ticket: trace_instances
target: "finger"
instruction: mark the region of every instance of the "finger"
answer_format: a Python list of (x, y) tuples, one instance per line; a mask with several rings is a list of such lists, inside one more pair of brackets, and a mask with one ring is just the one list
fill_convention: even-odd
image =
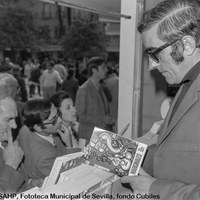
[(11, 131), (8, 131), (7, 135), (8, 133), (8, 145), (11, 144), (13, 144), (13, 139)]
[(61, 130), (57, 130), (57, 131), (59, 135), (63, 135), (63, 132)]
[(121, 183), (129, 183), (133, 182), (136, 178), (138, 176), (125, 176), (121, 178)]

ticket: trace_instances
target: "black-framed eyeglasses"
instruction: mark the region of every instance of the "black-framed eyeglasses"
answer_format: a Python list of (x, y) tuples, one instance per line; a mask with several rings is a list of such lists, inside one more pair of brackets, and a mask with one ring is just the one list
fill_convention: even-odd
[(56, 123), (58, 119), (61, 115), (61, 113), (58, 109), (57, 112), (57, 114), (49, 121), (51, 122), (43, 123), (42, 122), (43, 127), (45, 125), (53, 125), (53, 127)]
[(170, 42), (168, 42), (161, 46), (157, 48), (152, 47), (150, 48), (145, 49), (144, 51), (147, 56), (157, 63), (159, 63), (159, 58), (157, 57), (158, 53), (165, 49), (166, 48), (177, 42), (177, 41), (181, 39), (181, 38), (174, 40)]

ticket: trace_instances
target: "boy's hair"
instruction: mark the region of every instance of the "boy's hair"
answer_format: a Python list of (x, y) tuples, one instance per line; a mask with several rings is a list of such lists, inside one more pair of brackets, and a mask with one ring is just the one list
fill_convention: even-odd
[(25, 125), (32, 131), (34, 131), (34, 125), (40, 125), (42, 128), (42, 124), (44, 120), (48, 119), (49, 116), (51, 112), (51, 108), (52, 104), (49, 100), (41, 99), (32, 99), (34, 100), (30, 100), (25, 103), (22, 113), (22, 117), (23, 115)]

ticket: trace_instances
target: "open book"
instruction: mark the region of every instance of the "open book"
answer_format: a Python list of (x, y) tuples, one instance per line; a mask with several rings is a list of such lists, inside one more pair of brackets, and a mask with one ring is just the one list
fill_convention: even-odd
[(54, 162), (54, 164), (51, 170), (50, 175), (46, 177), (41, 188), (41, 191), (43, 191), (47, 188), (51, 186), (56, 184), (58, 181), (62, 172), (68, 171), (68, 170), (76, 167), (77, 166), (81, 165), (82, 162), (83, 164), (84, 158), (84, 153), (82, 152), (78, 152), (76, 153), (68, 154), (63, 156), (57, 157)]
[(95, 127), (88, 146), (87, 147), (87, 151), (85, 154), (86, 163), (92, 165), (97, 166), (102, 169), (109, 171), (119, 176), (130, 175), (137, 175), (141, 165), (147, 149), (147, 145), (141, 142), (135, 141), (111, 132)]

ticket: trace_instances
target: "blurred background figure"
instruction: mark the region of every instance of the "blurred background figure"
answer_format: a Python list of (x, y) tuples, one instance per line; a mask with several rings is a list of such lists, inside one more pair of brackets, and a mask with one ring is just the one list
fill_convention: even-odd
[(104, 85), (105, 85), (108, 90), (110, 95), (111, 95), (111, 100), (109, 102), (109, 109), (110, 115), (115, 121), (116, 122), (115, 127), (115, 132), (117, 132), (117, 128), (118, 110), (118, 99), (119, 79), (117, 75), (117, 72), (115, 68), (111, 66), (107, 66), (108, 71), (107, 72), (106, 79), (103, 80)]
[(12, 63), (10, 58), (9, 57), (5, 57), (4, 65), (12, 68), (14, 64)]
[(57, 71), (53, 69), (54, 65), (54, 61), (48, 61), (46, 64), (47, 69), (43, 71), (41, 78), (41, 88), (43, 93), (43, 97), (46, 99), (48, 99), (56, 92), (57, 84), (62, 84), (63, 81), (60, 75)]
[[(67, 78), (67, 71), (65, 67), (62, 63), (62, 60), (60, 59), (59, 58), (57, 62), (54, 66), (54, 70), (55, 70), (60, 74), (60, 78), (61, 77), (63, 81)], [(56, 91), (60, 90), (61, 88), (61, 84), (57, 83), (57, 87)]]
[(74, 69), (70, 68), (68, 70), (68, 75), (66, 79), (65, 81), (64, 79), (64, 81), (61, 88), (68, 93), (74, 102), (75, 102), (76, 94), (78, 90), (79, 86), (78, 80), (75, 78)]
[(28, 96), (30, 93), (30, 86), (29, 82), (31, 75), (31, 73), (35, 66), (34, 63), (33, 63), (31, 58), (28, 58), (28, 59), (24, 67), (24, 74), (27, 88)]
[(89, 141), (91, 137), (93, 130), (95, 126), (111, 131), (113, 131), (113, 125), (115, 124), (115, 120), (110, 116), (108, 102), (105, 95), (100, 83), (101, 80), (105, 79), (107, 71), (106, 63), (104, 58), (98, 57), (92, 57), (88, 62), (88, 67), (90, 75), (89, 79), (82, 85), (80, 87), (77, 93), (76, 100), (76, 104), (77, 113), (80, 125), (79, 128), (79, 143), (80, 147), (85, 146)]
[(40, 86), (41, 70), (39, 63), (38, 64), (34, 66), (36, 67), (32, 69), (29, 81), (30, 81), (30, 95), (29, 93), (30, 98), (34, 96), (36, 93), (36, 87), (37, 89), (37, 95), (41, 96), (39, 95), (41, 95), (40, 90), (41, 92)]
[(23, 101), (21, 102), (26, 102), (28, 100), (27, 93), (26, 85), (25, 80), (20, 74), (21, 74), (21, 68), (16, 64), (15, 64), (12, 69), (12, 73), (15, 78), (18, 82), (20, 89), (18, 96), (16, 100)]
[(79, 87), (80, 86), (86, 81), (87, 81), (88, 77), (88, 69), (86, 68), (84, 69), (80, 72), (80, 74), (78, 79), (79, 83)]

